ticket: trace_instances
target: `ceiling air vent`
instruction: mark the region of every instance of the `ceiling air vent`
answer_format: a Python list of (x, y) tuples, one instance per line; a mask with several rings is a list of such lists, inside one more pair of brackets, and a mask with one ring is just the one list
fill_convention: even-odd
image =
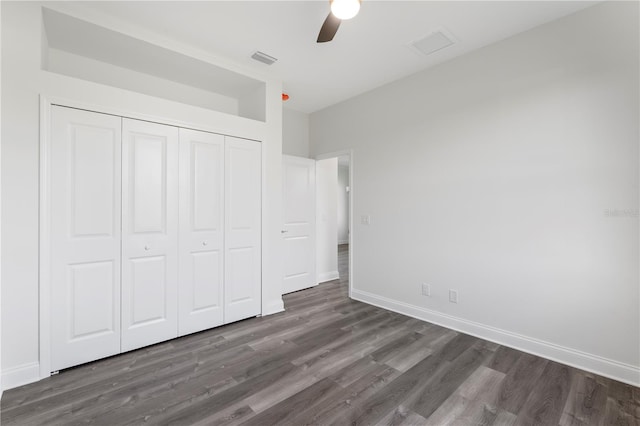
[(421, 54), (426, 56), (454, 44), (455, 40), (452, 35), (446, 34), (444, 30), (439, 30), (430, 34), (425, 37), (414, 42), (410, 45), (413, 49)]
[(252, 54), (251, 58), (255, 60), (263, 63), (269, 65), (271, 65), (277, 61), (277, 58), (275, 58), (264, 53), (259, 51), (256, 51), (256, 52)]

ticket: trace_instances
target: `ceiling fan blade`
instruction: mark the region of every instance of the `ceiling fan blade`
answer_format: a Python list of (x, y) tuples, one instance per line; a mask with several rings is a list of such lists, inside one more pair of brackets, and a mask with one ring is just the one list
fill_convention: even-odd
[(330, 12), (323, 24), (321, 28), (317, 39), (317, 43), (322, 43), (330, 41), (333, 39), (340, 25), (341, 20), (337, 18)]

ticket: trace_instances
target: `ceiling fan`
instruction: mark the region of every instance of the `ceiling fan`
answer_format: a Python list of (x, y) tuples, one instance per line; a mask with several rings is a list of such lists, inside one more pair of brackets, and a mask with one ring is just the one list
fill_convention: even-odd
[(317, 43), (322, 43), (332, 41), (342, 21), (350, 19), (357, 15), (360, 8), (360, 4), (361, 0), (330, 0), (330, 11), (321, 28), (317, 39)]

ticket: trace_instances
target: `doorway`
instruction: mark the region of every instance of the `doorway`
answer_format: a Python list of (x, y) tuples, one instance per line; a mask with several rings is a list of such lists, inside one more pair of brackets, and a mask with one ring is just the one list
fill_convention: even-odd
[(316, 261), (318, 282), (336, 281), (347, 288), (350, 297), (353, 284), (353, 273), (352, 262), (354, 249), (352, 236), (353, 222), (353, 156), (351, 151), (342, 151), (320, 155), (316, 157), (317, 209), (316, 213), (317, 223), (316, 229), (317, 241)]

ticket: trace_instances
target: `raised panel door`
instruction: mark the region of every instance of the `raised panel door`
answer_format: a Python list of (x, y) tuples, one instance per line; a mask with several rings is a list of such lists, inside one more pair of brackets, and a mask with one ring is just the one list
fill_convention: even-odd
[(179, 246), (180, 270), (179, 293), (179, 335), (192, 333), (223, 324), (224, 289), (224, 136), (215, 134), (184, 129), (180, 129), (180, 239)]
[(123, 118), (123, 146), (122, 177), (123, 199), (122, 248), (122, 350), (127, 351), (176, 337), (178, 332), (177, 297), (178, 273), (178, 167), (179, 158), (178, 128), (159, 124)]
[(224, 322), (228, 323), (260, 314), (261, 310), (261, 144), (255, 141), (236, 138), (226, 136), (225, 141), (225, 281), (224, 289), (225, 303)]
[(53, 371), (112, 355), (120, 352), (120, 216), (121, 118), (113, 116), (56, 106), (51, 108), (51, 182), (51, 206), (50, 217), (51, 239), (51, 270), (42, 273), (50, 273), (51, 289), (51, 366)]
[(283, 294), (308, 288), (317, 284), (315, 274), (315, 255), (316, 251), (315, 228), (315, 160), (290, 156), (283, 156), (283, 225), (284, 259)]

